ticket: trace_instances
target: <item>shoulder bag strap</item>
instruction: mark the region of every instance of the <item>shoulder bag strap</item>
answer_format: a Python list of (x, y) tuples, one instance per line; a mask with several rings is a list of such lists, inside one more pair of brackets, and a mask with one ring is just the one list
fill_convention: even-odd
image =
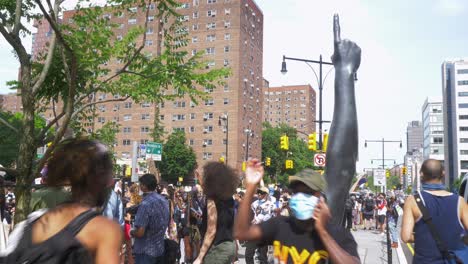
[(90, 209), (82, 213), (75, 218), (66, 226), (65, 230), (69, 232), (74, 236), (76, 236), (87, 223), (92, 219), (100, 214), (96, 211), (92, 209)]
[(419, 193), (416, 193), (414, 196), (417, 204), (422, 214), (422, 218), (423, 220), (427, 225), (430, 231), (432, 236), (434, 239), (439, 250), (443, 256), (443, 257), (447, 259), (451, 259), (452, 257), (449, 253), (447, 248), (445, 244), (440, 238), (436, 229), (436, 228), (432, 222), (432, 218), (429, 212), (422, 202), (422, 199)]

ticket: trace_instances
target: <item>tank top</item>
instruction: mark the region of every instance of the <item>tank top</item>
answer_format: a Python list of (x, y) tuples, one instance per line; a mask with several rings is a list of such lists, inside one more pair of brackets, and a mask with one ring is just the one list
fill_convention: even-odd
[[(227, 241), (233, 241), (234, 210), (234, 198), (230, 198), (226, 200), (216, 200), (215, 202), (217, 213), (217, 227), (215, 237), (213, 241), (212, 246), (214, 246)], [(207, 229), (207, 206), (203, 210), (201, 230), (201, 233), (204, 239)]]
[[(440, 238), (449, 250), (458, 249), (463, 247), (462, 238), (466, 232), (462, 224), (458, 215), (458, 208), (459, 196), (455, 194), (447, 196), (437, 196), (421, 190), (420, 195), (422, 197), (423, 203), (428, 210), (432, 218), (433, 225), (435, 226)], [(413, 261), (414, 264), (423, 263), (440, 264), (444, 264), (443, 258), (428, 227), (421, 217), (416, 223), (414, 228), (415, 234), (415, 253)]]

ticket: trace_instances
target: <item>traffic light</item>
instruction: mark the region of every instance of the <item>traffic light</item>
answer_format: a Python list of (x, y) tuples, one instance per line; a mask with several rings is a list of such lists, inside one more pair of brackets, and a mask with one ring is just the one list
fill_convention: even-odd
[(328, 143), (328, 135), (326, 132), (323, 136), (322, 151), (325, 152), (326, 152)]
[(402, 168), (402, 175), (406, 175), (407, 173), (407, 168), (408, 167), (404, 166)]
[(272, 158), (268, 157), (266, 159), (266, 164), (265, 165), (269, 167), (270, 165), (271, 167), (271, 159)]
[(132, 167), (130, 166), (128, 166), (126, 167), (125, 176), (129, 177), (132, 176)]
[(289, 140), (288, 136), (284, 135), (280, 137), (280, 149), (283, 150), (288, 150), (289, 148)]
[(225, 158), (223, 156), (219, 158), (219, 162), (221, 163), (225, 163)]
[(314, 132), (315, 133), (309, 134), (308, 139), (308, 149), (313, 151), (317, 150), (317, 146), (316, 135), (318, 135)]
[(386, 172), (386, 177), (389, 178), (390, 176), (390, 170), (387, 169)]
[(245, 173), (246, 169), (246, 162), (244, 162), (246, 161), (242, 162), (242, 171), (244, 171)]
[(285, 168), (288, 169), (293, 169), (294, 167), (293, 160), (286, 160), (285, 163)]

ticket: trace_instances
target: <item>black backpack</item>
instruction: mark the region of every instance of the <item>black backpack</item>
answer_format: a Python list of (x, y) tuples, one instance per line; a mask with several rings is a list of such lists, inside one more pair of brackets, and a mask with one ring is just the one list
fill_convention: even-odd
[(89, 210), (82, 213), (74, 219), (62, 230), (48, 239), (38, 244), (32, 244), (32, 226), (40, 217), (29, 223), (25, 226), (23, 235), (20, 240), (16, 248), (12, 253), (4, 257), (0, 258), (0, 263), (21, 263), (34, 264), (67, 264), (90, 263), (95, 263), (90, 253), (75, 237), (79, 232), (90, 220), (99, 215), (99, 213), (93, 210)]
[(370, 211), (374, 210), (375, 206), (374, 200), (369, 198), (370, 199), (366, 199), (365, 203), (365, 207), (366, 211)]
[(352, 210), (354, 207), (354, 202), (349, 198), (348, 198), (345, 203), (345, 210), (349, 211), (353, 211)]

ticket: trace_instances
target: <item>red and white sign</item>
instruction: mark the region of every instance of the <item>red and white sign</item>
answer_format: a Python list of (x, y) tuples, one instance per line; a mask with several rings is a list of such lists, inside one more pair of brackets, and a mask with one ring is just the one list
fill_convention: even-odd
[(322, 153), (318, 153), (320, 154), (315, 154), (314, 157), (314, 165), (318, 167), (324, 167), (326, 164), (326, 154)]

